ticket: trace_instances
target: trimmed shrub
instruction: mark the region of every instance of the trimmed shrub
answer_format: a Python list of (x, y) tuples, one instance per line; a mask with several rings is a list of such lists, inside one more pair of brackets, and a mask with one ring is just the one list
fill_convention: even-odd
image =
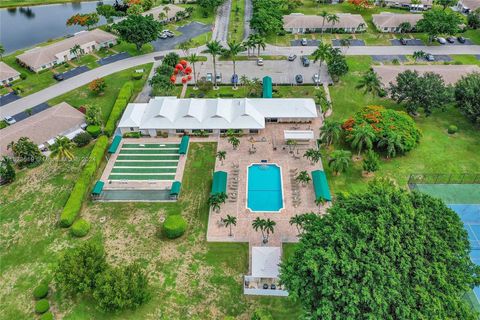
[(48, 295), (49, 287), (48, 289), (48, 284), (44, 283), (40, 283), (35, 289), (34, 288), (33, 295), (35, 299), (40, 299), (44, 298)]
[(118, 99), (123, 99), (129, 101), (133, 93), (133, 82), (129, 81), (124, 84), (120, 90), (118, 95), (117, 98)]
[(88, 125), (86, 129), (87, 133), (89, 133), (93, 138), (97, 138), (100, 134), (101, 133), (101, 129), (100, 126), (94, 125)]
[(163, 224), (163, 232), (166, 237), (170, 239), (172, 239), (177, 238), (183, 235), (186, 229), (187, 225), (186, 221), (179, 215), (171, 215), (166, 218)]
[(132, 75), (132, 79), (134, 80), (138, 80), (142, 79), (143, 75), (143, 73), (139, 72), (133, 72)]
[(20, 73), (20, 78), (23, 80), (25, 80), (27, 77), (28, 76), (27, 73), (23, 72)]
[(120, 118), (124, 110), (127, 105), (127, 100), (118, 98), (115, 103), (113, 107), (108, 120), (104, 128), (104, 131), (107, 136), (111, 136), (113, 134), (117, 122)]
[(448, 128), (448, 133), (450, 134), (454, 134), (458, 131), (458, 127), (454, 125), (450, 125)]
[(76, 147), (82, 147), (87, 145), (91, 142), (92, 138), (92, 136), (87, 132), (83, 132), (78, 134), (73, 138), (73, 142), (78, 146)]
[(39, 314), (42, 314), (48, 311), (50, 307), (48, 300), (44, 299), (42, 299), (38, 301), (37, 302), (35, 305), (35, 312)]
[(80, 211), (83, 200), (93, 177), (104, 155), (108, 145), (108, 138), (105, 136), (100, 136), (98, 139), (80, 176), (77, 180), (61, 214), (60, 221), (60, 225), (63, 227), (69, 227), (72, 225)]
[(91, 227), (91, 226), (90, 222), (84, 219), (77, 219), (73, 224), (71, 228), (71, 232), (73, 236), (78, 237), (83, 237), (87, 235)]
[(40, 317), (40, 320), (53, 320), (54, 318), (53, 313), (49, 311), (45, 313)]
[(126, 132), (128, 133), (124, 133), (123, 136), (125, 138), (141, 138), (141, 132)]

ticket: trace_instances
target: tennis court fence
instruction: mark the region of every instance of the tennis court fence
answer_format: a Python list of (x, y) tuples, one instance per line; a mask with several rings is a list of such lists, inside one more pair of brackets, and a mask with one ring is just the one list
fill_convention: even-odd
[(435, 174), (421, 174), (410, 174), (408, 182), (408, 186), (412, 189), (418, 184), (480, 184), (480, 173), (457, 173), (445, 174), (441, 173)]

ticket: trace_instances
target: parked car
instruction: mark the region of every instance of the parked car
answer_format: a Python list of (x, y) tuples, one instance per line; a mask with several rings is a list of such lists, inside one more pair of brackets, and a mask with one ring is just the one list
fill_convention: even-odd
[(264, 64), (263, 58), (258, 58), (257, 61), (257, 65), (259, 66), (263, 66)]
[(168, 37), (165, 33), (161, 33), (159, 37), (161, 39), (167, 39)]
[(302, 38), (301, 41), (301, 45), (303, 46), (307, 46), (308, 42), (306, 38)]
[(435, 61), (435, 59), (433, 55), (431, 54), (426, 54), (425, 59), (428, 61)]
[(216, 76), (216, 83), (221, 83), (222, 81), (222, 77), (221, 73), (217, 73)]
[(320, 82), (320, 78), (319, 74), (315, 73), (312, 77), (312, 79), (315, 84), (319, 84)]
[(205, 80), (209, 82), (213, 82), (213, 77), (212, 73), (207, 73)]
[(9, 125), (11, 125), (15, 123), (16, 123), (16, 121), (13, 117), (9, 116), (5, 116), (4, 119)]
[(466, 39), (464, 37), (460, 36), (458, 38), (457, 36), (457, 41), (461, 43), (465, 43), (466, 41)]
[(303, 83), (303, 76), (299, 74), (295, 76), (295, 80), (297, 84), (299, 84)]
[(293, 54), (292, 54), (288, 56), (288, 61), (294, 61), (297, 57), (297, 55)]
[(446, 42), (445, 38), (441, 37), (438, 37), (437, 39), (438, 43), (442, 44), (446, 44)]
[(403, 45), (407, 45), (408, 44), (406, 39), (402, 38), (399, 39), (399, 40), (402, 46)]
[(309, 67), (310, 63), (310, 61), (307, 56), (302, 56), (301, 59), (302, 65), (305, 67)]
[(53, 78), (58, 81), (63, 81), (64, 79), (63, 74), (57, 73), (53, 75)]
[(233, 74), (231, 78), (231, 83), (233, 84), (237, 84), (238, 82), (238, 76), (237, 74)]
[(451, 37), (447, 37), (446, 40), (450, 43), (455, 43), (455, 38), (450, 36)]

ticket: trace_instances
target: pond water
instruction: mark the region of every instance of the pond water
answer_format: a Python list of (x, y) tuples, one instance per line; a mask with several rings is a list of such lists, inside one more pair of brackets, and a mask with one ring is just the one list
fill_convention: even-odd
[[(62, 37), (86, 29), (78, 26), (72, 27), (66, 26), (66, 20), (73, 15), (77, 13), (89, 13), (94, 12), (98, 4), (112, 4), (114, 0), (106, 0), (101, 2), (80, 2), (39, 6), (0, 9), (0, 42), (4, 47), (7, 54), (17, 50), (32, 47), (47, 40)], [(107, 21), (101, 17), (99, 24), (103, 24)]]

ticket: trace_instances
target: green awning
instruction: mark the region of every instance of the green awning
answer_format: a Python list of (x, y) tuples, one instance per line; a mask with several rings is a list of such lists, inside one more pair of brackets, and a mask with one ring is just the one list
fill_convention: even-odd
[(188, 149), (189, 141), (189, 136), (185, 135), (184, 137), (183, 135), (179, 148), (179, 154), (186, 154)]
[(104, 182), (100, 180), (98, 180), (94, 186), (92, 193), (92, 195), (100, 195), (102, 191), (104, 186)]
[(328, 201), (331, 201), (331, 196), (326, 176), (324, 171), (319, 170), (311, 171), (312, 179), (315, 193), (315, 197), (317, 200), (320, 196), (321, 197)]
[(170, 192), (170, 195), (179, 195), (180, 192), (181, 184), (179, 181), (174, 181), (172, 184)]
[(266, 75), (263, 79), (262, 83), (263, 85), (263, 98), (272, 98), (272, 81), (271, 77), (267, 76)]
[(211, 194), (226, 193), (227, 185), (227, 173), (223, 171), (217, 171), (213, 173), (213, 178), (212, 189)]
[(122, 137), (118, 135), (116, 135), (113, 140), (108, 150), (108, 153), (113, 154), (115, 153), (121, 141)]

